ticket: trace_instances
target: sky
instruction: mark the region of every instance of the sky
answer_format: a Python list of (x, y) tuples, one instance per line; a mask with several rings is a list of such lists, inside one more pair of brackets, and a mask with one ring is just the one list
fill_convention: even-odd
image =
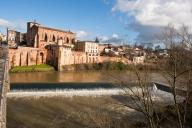
[(160, 33), (164, 27), (165, 27), (169, 24), (173, 24), (177, 28), (184, 24), (190, 26), (192, 25), (192, 0), (1, 0), (0, 13), (0, 31), (5, 32), (7, 27), (15, 29), (22, 32), (26, 32), (26, 22), (35, 20), (39, 23), (44, 26), (52, 27), (65, 30), (69, 30), (75, 32), (78, 39), (83, 40), (93, 40), (97, 37), (104, 42), (124, 43), (131, 42), (150, 42), (154, 39), (156, 34)]

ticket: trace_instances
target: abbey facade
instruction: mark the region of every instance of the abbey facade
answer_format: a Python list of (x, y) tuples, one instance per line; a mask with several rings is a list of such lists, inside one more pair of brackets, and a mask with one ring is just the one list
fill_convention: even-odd
[(7, 33), (7, 41), (10, 48), (9, 49), (9, 62), (10, 68), (17, 66), (24, 66), (44, 64), (48, 64), (53, 65), (56, 69), (60, 71), (63, 70), (64, 66), (69, 65), (78, 64), (93, 63), (97, 63), (99, 62), (98, 43), (90, 41), (76, 41), (75, 34), (75, 33), (69, 31), (65, 31), (53, 28), (46, 27), (34, 22), (28, 22), (27, 25), (27, 33), (21, 34), (23, 33), (15, 32), (12, 30), (8, 30)]

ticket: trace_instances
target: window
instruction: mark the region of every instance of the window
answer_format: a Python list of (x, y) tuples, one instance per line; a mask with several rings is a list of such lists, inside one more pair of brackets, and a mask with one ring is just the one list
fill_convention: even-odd
[(55, 42), (55, 36), (53, 35), (52, 41)]
[(44, 59), (44, 55), (41, 51), (40, 56), (41, 64), (43, 64)]
[(75, 39), (72, 39), (72, 43), (75, 43)]
[(66, 43), (69, 43), (69, 38), (67, 36), (67, 40)]
[(44, 41), (47, 42), (48, 38), (46, 33), (45, 36)]

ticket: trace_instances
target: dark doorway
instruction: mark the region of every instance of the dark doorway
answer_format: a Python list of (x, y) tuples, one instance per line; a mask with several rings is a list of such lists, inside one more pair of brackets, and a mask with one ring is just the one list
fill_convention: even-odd
[(44, 55), (41, 51), (40, 55), (40, 59), (42, 65), (44, 62)]

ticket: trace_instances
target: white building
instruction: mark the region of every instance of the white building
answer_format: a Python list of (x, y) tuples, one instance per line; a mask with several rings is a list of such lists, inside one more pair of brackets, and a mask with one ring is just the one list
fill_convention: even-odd
[(133, 63), (136, 64), (140, 64), (144, 63), (145, 57), (146, 56), (137, 56), (133, 57)]
[(0, 40), (1, 42), (5, 42), (7, 39), (6, 35), (3, 35), (1, 32), (0, 34)]
[(86, 53), (87, 57), (87, 63), (95, 63), (99, 62), (99, 55), (100, 57), (99, 52), (99, 44), (97, 42), (91, 41), (79, 41), (75, 43), (75, 50), (78, 51)]

